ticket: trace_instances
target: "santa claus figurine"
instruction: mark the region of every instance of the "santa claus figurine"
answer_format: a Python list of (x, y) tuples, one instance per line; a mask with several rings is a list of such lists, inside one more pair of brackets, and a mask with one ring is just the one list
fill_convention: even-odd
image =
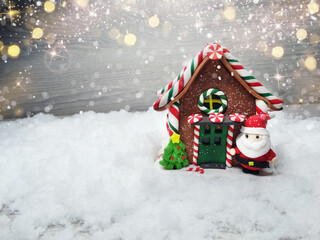
[(276, 154), (272, 151), (271, 147), (270, 136), (268, 130), (266, 130), (267, 121), (271, 119), (269, 114), (260, 114), (256, 115), (250, 116), (240, 130), (241, 131), (236, 140), (236, 147), (232, 149), (230, 153), (233, 155), (236, 155), (236, 160), (242, 165), (244, 173), (259, 175), (260, 171), (258, 170), (269, 168), (278, 161)]

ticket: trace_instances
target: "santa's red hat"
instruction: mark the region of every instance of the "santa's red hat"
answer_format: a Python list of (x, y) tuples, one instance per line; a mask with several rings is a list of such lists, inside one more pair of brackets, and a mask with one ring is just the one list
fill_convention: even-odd
[(251, 116), (247, 119), (245, 123), (242, 127), (240, 131), (243, 133), (254, 134), (269, 135), (268, 129), (267, 131), (266, 128), (267, 122), (270, 118), (271, 119), (269, 114), (258, 114), (260, 115), (255, 115)]

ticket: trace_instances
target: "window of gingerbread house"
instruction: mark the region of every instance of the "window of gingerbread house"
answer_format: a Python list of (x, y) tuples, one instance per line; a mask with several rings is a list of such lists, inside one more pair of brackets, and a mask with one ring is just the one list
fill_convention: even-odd
[(201, 111), (207, 114), (216, 113), (224, 113), (227, 107), (227, 98), (226, 96), (221, 90), (212, 88), (213, 89), (208, 89), (201, 94), (198, 101), (198, 106)]

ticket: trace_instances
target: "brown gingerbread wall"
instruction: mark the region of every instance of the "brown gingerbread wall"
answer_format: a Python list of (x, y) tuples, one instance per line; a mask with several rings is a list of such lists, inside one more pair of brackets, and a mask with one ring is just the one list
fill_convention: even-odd
[[(228, 105), (227, 109), (224, 113), (224, 115), (229, 115), (233, 113), (239, 113), (248, 117), (255, 114), (255, 98), (236, 80), (219, 60), (209, 60), (202, 68), (187, 92), (180, 98), (180, 106), (179, 129), (182, 141), (186, 146), (189, 162), (192, 163), (193, 153), (193, 126), (186, 121), (189, 115), (198, 113), (199, 114), (206, 115), (198, 109), (198, 98), (204, 91), (210, 88), (216, 88), (224, 92), (227, 97)], [(240, 131), (240, 126), (235, 127), (234, 136), (234, 141)]]

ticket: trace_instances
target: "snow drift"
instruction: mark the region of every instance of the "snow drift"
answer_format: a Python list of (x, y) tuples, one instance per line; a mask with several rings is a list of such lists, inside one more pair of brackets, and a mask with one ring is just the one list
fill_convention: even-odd
[(253, 176), (243, 174), (239, 168), (223, 170), (206, 170), (203, 175), (193, 172), (182, 174), (158, 171), (153, 165), (161, 144), (167, 143), (168, 137), (165, 128), (165, 113), (160, 113), (150, 110), (146, 112), (129, 113), (124, 111), (99, 114), (91, 112), (61, 119), (50, 115), (38, 115), (32, 118), (0, 123), (0, 136), (2, 141), (0, 147), (0, 239), (7, 239), (86, 239), (277, 239), (318, 239), (320, 235), (320, 186), (319, 163), (320, 119), (291, 119), (287, 113), (277, 113), (276, 118), (270, 121), (268, 126), (274, 150), (280, 159), (273, 176)]

